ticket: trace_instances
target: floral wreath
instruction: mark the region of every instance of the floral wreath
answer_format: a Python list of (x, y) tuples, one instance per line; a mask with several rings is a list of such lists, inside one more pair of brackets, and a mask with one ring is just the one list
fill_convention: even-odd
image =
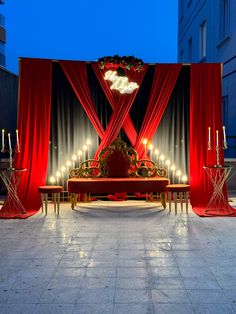
[(108, 56), (99, 58), (98, 61), (99, 64), (101, 69), (107, 68), (111, 68), (115, 69), (119, 67), (130, 70), (136, 71), (140, 71), (143, 69), (144, 63), (141, 59), (136, 58), (132, 56), (126, 56), (120, 57), (119, 55), (115, 55), (113, 56)]

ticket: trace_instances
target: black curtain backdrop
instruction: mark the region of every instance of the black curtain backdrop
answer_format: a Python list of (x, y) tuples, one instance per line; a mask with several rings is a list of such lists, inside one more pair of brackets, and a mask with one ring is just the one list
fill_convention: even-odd
[[(59, 170), (60, 172), (62, 166), (66, 166), (67, 161), (72, 159), (72, 154), (76, 155), (89, 138), (92, 143), (89, 152), (90, 159), (93, 156), (100, 141), (98, 136), (76, 96), (62, 70), (58, 62), (53, 64), (52, 85), (52, 103), (51, 126), (51, 132), (49, 148), (48, 178)], [(181, 72), (163, 117), (152, 142), (154, 149), (157, 148), (169, 159), (184, 173), (188, 173), (189, 137), (188, 139), (189, 127), (189, 99), (190, 67), (184, 67)], [(141, 127), (144, 115), (147, 107), (149, 94), (151, 89), (154, 71), (154, 67), (150, 65), (131, 109), (130, 115), (138, 134)], [(111, 107), (96, 77), (90, 64), (88, 62), (87, 69), (90, 90), (99, 118), (105, 130), (112, 113)], [(122, 129), (119, 135), (128, 145), (131, 145), (125, 133)], [(67, 184), (60, 179), (59, 184)], [(78, 167), (78, 160), (74, 165)], [(83, 153), (82, 160), (86, 154)]]

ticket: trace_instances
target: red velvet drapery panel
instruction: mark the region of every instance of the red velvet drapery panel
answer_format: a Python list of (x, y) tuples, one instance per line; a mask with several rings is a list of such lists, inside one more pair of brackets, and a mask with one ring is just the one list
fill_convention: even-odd
[[(208, 127), (211, 127), (211, 144), (214, 149), (216, 145), (216, 130), (219, 130), (219, 143), (223, 143), (222, 122), (222, 106), (221, 93), (222, 89), (221, 82), (221, 64), (192, 64), (191, 67), (190, 103), (190, 173), (191, 195), (191, 203), (195, 211), (201, 214), (201, 208), (205, 209), (211, 197), (213, 191), (213, 187), (203, 167), (203, 166), (216, 164), (216, 153), (215, 149), (208, 151)], [(224, 165), (223, 156), (223, 150), (220, 150), (220, 163)], [(223, 190), (227, 199), (226, 189)]]
[(104, 130), (102, 125), (98, 117), (90, 92), (88, 84), (87, 74), (86, 67), (86, 62), (70, 61), (60, 61), (60, 64), (64, 72), (74, 91), (90, 120), (97, 132), (99, 137), (102, 139), (104, 134)]
[(51, 83), (52, 65), (51, 60), (31, 59), (22, 59), (20, 62), (20, 74), (18, 119), (18, 123), (20, 147), (20, 153), (16, 153), (14, 165), (17, 168), (25, 168), (28, 170), (22, 175), (18, 190), (18, 196), (27, 213), (20, 213), (17, 208), (13, 208), (7, 197), (3, 207), (0, 212), (0, 218), (12, 218), (14, 217), (25, 218), (35, 213), (40, 207), (40, 196), (38, 192), (38, 187), (45, 184), (46, 180), (48, 160), (48, 151), (50, 132), (51, 98)]
[[(106, 71), (107, 70), (101, 70), (98, 64), (99, 63), (92, 63), (92, 66), (98, 80), (111, 106), (113, 110), (115, 110), (117, 102), (119, 101), (120, 94), (111, 90), (109, 84), (105, 79), (104, 81), (104, 75)], [(130, 115), (128, 114), (122, 127), (130, 141), (130, 142), (134, 147), (137, 137), (137, 133), (134, 126), (132, 121)], [(142, 72), (143, 76), (139, 75), (139, 72), (131, 71), (126, 71), (126, 74), (132, 82), (132, 79), (140, 85), (147, 70), (148, 66), (144, 65)]]
[[(137, 94), (139, 89), (137, 89), (131, 94), (118, 94), (114, 110), (112, 114), (106, 130), (101, 142), (95, 155), (96, 159), (101, 150), (110, 145), (110, 144), (118, 135), (121, 128), (124, 124), (129, 113), (129, 111)], [(145, 66), (143, 70), (140, 72), (130, 70), (125, 72), (128, 77), (129, 81), (133, 82), (137, 82), (139, 86), (140, 86), (144, 77), (146, 72), (147, 66)], [(113, 92), (118, 93), (117, 90)]]
[(150, 143), (154, 135), (164, 112), (180, 72), (182, 65), (180, 64), (159, 64), (155, 66), (155, 70), (153, 80), (152, 88), (150, 93), (148, 106), (145, 114), (142, 126), (135, 145), (135, 148), (140, 158), (144, 158), (145, 150), (144, 146), (142, 142), (145, 137)]

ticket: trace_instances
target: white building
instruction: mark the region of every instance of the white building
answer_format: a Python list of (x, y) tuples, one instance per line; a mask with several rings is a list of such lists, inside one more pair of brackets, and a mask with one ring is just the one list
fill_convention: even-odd
[(225, 153), (225, 157), (236, 157), (236, 0), (179, 0), (178, 35), (178, 61), (182, 63), (220, 62), (223, 64), (222, 83), (223, 122), (226, 126), (229, 149)]

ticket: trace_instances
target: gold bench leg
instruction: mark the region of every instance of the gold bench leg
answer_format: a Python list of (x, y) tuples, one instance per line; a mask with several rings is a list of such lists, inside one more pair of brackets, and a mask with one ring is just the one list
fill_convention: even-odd
[(166, 194), (163, 192), (160, 193), (161, 203), (164, 209), (166, 208)]
[(70, 201), (72, 210), (74, 210), (75, 207), (77, 203), (77, 199), (78, 195), (77, 193), (70, 193)]
[(189, 196), (189, 192), (186, 192), (186, 212), (188, 215), (188, 206)]
[(168, 192), (168, 196), (169, 208), (169, 212), (171, 212), (171, 196), (172, 198), (171, 192)]

